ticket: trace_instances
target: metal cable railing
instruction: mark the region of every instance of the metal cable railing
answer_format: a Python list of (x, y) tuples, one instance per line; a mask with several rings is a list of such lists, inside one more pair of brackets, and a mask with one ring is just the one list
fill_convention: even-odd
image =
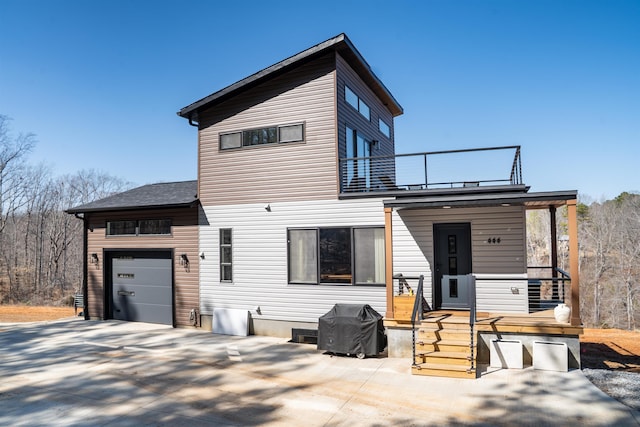
[[(522, 167), (520, 146), (505, 146), (470, 149), (453, 150), (345, 158), (339, 159), (340, 181), (341, 193), (381, 192), (409, 190), (422, 190), (467, 187), (476, 187), (492, 185), (522, 185)], [(460, 165), (464, 165), (463, 169), (465, 174), (471, 174), (472, 178), (462, 178)], [(508, 156), (508, 151), (513, 151), (513, 159), (503, 158), (502, 150)], [(486, 162), (490, 162), (491, 167), (486, 167)], [(457, 179), (449, 179), (455, 175)], [(463, 157), (467, 155), (474, 157)]]

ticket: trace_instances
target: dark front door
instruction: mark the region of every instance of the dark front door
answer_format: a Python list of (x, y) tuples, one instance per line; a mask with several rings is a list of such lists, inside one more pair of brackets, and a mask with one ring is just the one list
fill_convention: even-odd
[(464, 276), (472, 273), (471, 258), (471, 232), (469, 223), (451, 223), (449, 224), (434, 224), (434, 249), (435, 269), (433, 291), (435, 308), (469, 309), (468, 291), (468, 278)]

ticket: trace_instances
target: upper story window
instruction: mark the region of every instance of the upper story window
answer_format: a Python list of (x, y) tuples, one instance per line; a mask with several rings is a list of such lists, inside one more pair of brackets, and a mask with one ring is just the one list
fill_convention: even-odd
[(379, 117), (379, 128), (380, 132), (388, 138), (390, 138), (390, 126), (385, 122), (381, 119)]
[(149, 220), (129, 220), (107, 221), (106, 228), (106, 236), (127, 236), (150, 235), (171, 235), (171, 220), (165, 219), (151, 219)]
[(233, 149), (258, 145), (304, 141), (304, 123), (293, 124), (245, 130), (235, 132), (220, 134), (219, 138), (220, 142), (219, 146), (220, 150)]
[(370, 109), (368, 105), (347, 86), (345, 84), (345, 99), (347, 102), (349, 104), (357, 110), (368, 120), (370, 120)]

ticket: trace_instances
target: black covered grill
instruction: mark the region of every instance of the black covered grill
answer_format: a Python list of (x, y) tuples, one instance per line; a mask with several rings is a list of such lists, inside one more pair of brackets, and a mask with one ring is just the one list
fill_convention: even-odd
[(331, 310), (319, 318), (318, 331), (318, 349), (340, 354), (356, 355), (360, 358), (367, 356), (374, 356), (385, 349), (387, 342), (383, 324), (382, 316), (367, 304), (335, 304)]

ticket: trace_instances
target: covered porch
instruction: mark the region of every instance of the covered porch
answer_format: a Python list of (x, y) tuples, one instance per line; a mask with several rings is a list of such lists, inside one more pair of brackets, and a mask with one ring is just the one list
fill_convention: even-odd
[[(575, 191), (532, 193), (505, 188), (499, 191), (494, 191), (425, 195), (385, 200), (386, 262), (386, 286), (387, 302), (385, 322), (389, 339), (389, 356), (394, 357), (413, 357), (413, 372), (418, 374), (475, 378), (477, 365), (489, 363), (491, 341), (507, 339), (522, 342), (524, 364), (532, 364), (533, 342), (556, 342), (567, 346), (569, 368), (580, 368), (579, 336), (582, 332), (579, 305), (579, 288), (577, 222), (577, 195)], [(548, 209), (550, 214), (551, 265), (529, 266), (526, 262), (526, 211), (532, 209)], [(569, 265), (568, 272), (558, 267), (557, 231), (555, 217), (557, 209), (567, 206), (567, 225)], [(409, 268), (402, 258), (407, 238), (413, 239), (424, 255), (426, 263), (418, 270)], [(572, 309), (568, 322), (556, 320), (553, 308), (563, 303)]]

